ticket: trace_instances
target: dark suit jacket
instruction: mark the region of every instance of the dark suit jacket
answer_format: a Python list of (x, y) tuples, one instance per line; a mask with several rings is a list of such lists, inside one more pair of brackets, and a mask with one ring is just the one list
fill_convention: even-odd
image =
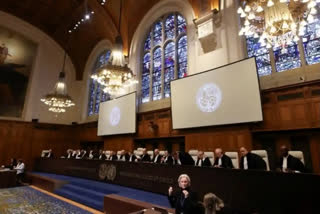
[(104, 154), (98, 154), (98, 159), (102, 160), (106, 160), (106, 155)]
[[(249, 169), (262, 170), (267, 170), (266, 163), (260, 156), (250, 152), (245, 156), (247, 156), (248, 168)], [(240, 164), (240, 169), (244, 169), (244, 157), (241, 157)]]
[(147, 154), (143, 155), (142, 154), (140, 161), (143, 162), (150, 162), (151, 160), (150, 156)]
[[(203, 161), (202, 159), (203, 163), (202, 161), (202, 166), (205, 166), (210, 167), (211, 165), (211, 163), (208, 157), (206, 157)], [(195, 166), (198, 166), (200, 159), (197, 159), (196, 164), (195, 162)]]
[[(132, 155), (132, 162), (136, 162), (134, 161), (138, 158), (133, 154)], [(130, 156), (128, 153), (126, 156), (126, 161), (130, 162), (128, 161), (130, 161)]]
[(182, 214), (180, 213), (187, 214), (195, 214), (199, 213), (198, 206), (197, 207), (198, 198), (196, 193), (191, 191), (188, 188), (187, 190), (189, 193), (189, 195), (186, 199), (184, 196), (181, 189), (175, 194), (170, 195), (172, 196), (168, 196), (169, 201), (172, 207), (176, 209), (176, 214)]
[(116, 155), (111, 155), (113, 156), (109, 156), (108, 160), (112, 160), (113, 161), (118, 160), (118, 156)]
[(120, 156), (119, 160), (123, 160), (123, 156), (124, 156), (124, 161), (127, 161), (127, 159), (129, 155), (127, 154), (124, 155), (120, 155)]
[[(224, 168), (234, 168), (231, 158), (224, 154), (221, 159), (222, 164), (221, 167)], [(218, 166), (219, 158), (215, 158), (214, 166)]]
[(195, 163), (193, 159), (189, 153), (185, 152), (179, 152), (179, 158), (181, 162), (182, 165), (194, 165)]
[[(304, 172), (306, 171), (305, 168), (304, 164), (297, 158), (293, 157), (292, 155), (288, 155), (287, 162), (287, 168), (291, 170), (299, 171), (300, 172)], [(281, 157), (278, 162), (278, 168), (282, 169), (283, 159), (283, 157)]]
[[(173, 160), (172, 156), (169, 155), (167, 158), (167, 160), (165, 160), (162, 162), (160, 163), (164, 164), (168, 164), (172, 165), (173, 164)], [(164, 159), (166, 159), (165, 157)]]
[(153, 157), (151, 161), (151, 162), (156, 163), (160, 163), (161, 161), (162, 156), (159, 154), (156, 162), (154, 162), (156, 157), (156, 156)]

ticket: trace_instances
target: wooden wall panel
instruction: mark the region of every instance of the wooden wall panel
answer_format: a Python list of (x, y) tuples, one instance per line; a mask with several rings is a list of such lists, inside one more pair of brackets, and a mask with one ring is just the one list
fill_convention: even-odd
[(79, 148), (79, 144), (77, 142), (74, 137), (74, 126), (54, 125), (42, 124), (26, 122), (6, 121), (0, 121), (0, 165), (7, 164), (11, 157), (22, 158), (26, 162), (28, 169), (32, 170), (34, 159), (40, 156), (42, 149), (53, 149), (55, 157), (59, 157), (65, 153), (68, 148)]
[(219, 147), (226, 151), (238, 151), (240, 147), (244, 146), (250, 150), (252, 146), (251, 134), (248, 128), (241, 130), (230, 130), (213, 133), (203, 133), (199, 134), (195, 133), (191, 134), (186, 134), (185, 141), (185, 147), (186, 151), (192, 149), (196, 149), (206, 151), (214, 151), (214, 149)]

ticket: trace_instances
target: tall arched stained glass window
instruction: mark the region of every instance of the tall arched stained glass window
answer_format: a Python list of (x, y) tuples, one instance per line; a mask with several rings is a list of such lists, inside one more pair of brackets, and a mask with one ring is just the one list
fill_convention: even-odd
[(141, 99), (143, 104), (152, 100), (158, 100), (164, 97), (170, 97), (170, 81), (176, 78), (181, 78), (187, 76), (187, 34), (187, 23), (183, 16), (177, 13), (171, 13), (162, 17), (153, 24), (147, 34), (144, 44), (144, 49), (142, 65), (141, 86)]
[[(103, 102), (111, 98), (110, 97), (109, 95), (103, 92), (103, 89), (100, 84), (96, 81), (90, 78), (89, 88), (89, 92), (88, 111), (88, 116), (91, 116), (99, 113), (99, 106), (100, 102)], [(96, 73), (98, 69), (108, 63), (108, 61), (110, 57), (111, 51), (107, 50), (104, 50), (98, 57), (95, 63), (91, 73), (92, 74)]]

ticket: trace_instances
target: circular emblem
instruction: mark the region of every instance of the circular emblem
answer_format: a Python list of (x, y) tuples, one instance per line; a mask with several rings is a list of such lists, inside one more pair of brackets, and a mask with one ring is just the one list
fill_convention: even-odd
[(118, 125), (120, 121), (121, 115), (120, 109), (118, 107), (114, 107), (111, 111), (109, 117), (109, 121), (112, 126), (116, 126)]
[(220, 89), (216, 84), (212, 83), (209, 83), (204, 85), (198, 90), (196, 98), (196, 102), (199, 109), (203, 112), (208, 112), (206, 113), (214, 112), (220, 106), (222, 98), (222, 93)]
[(98, 171), (99, 177), (102, 180), (108, 179), (107, 180), (113, 181), (115, 179), (116, 175), (116, 169), (115, 165), (111, 164), (101, 164), (99, 167), (99, 173)]
[(107, 176), (107, 180), (113, 181), (115, 179), (116, 175), (116, 169), (115, 165), (112, 164), (108, 166)]
[(100, 179), (103, 180), (107, 177), (107, 167), (108, 169), (107, 164), (101, 164), (99, 167), (99, 169), (98, 174)]

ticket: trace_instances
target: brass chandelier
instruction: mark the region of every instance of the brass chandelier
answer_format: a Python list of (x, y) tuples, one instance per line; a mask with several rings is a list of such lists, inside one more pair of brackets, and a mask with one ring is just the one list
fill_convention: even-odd
[(240, 0), (240, 6), (237, 11), (241, 18), (242, 22), (242, 26), (239, 35), (249, 37), (259, 38), (259, 42), (261, 46), (265, 46), (268, 48), (275, 47), (273, 48), (282, 47), (284, 51), (289, 46), (299, 41), (299, 36), (305, 35), (307, 25), (314, 22), (317, 18), (318, 11), (317, 8), (317, 4), (320, 0)]
[(44, 95), (46, 96), (40, 100), (49, 107), (48, 110), (55, 113), (62, 113), (66, 112), (66, 109), (71, 107), (75, 105), (75, 104), (72, 99), (67, 93), (67, 88), (65, 80), (65, 74), (64, 70), (66, 57), (66, 51), (65, 53), (62, 71), (61, 71), (59, 75), (59, 79), (57, 83), (55, 85), (53, 92), (46, 95)]
[(128, 66), (126, 62), (125, 58), (123, 54), (123, 44), (122, 39), (120, 35), (121, 17), (122, 7), (122, 0), (120, 2), (119, 24), (118, 29), (119, 34), (116, 38), (115, 44), (112, 51), (111, 56), (107, 65), (103, 66), (98, 70), (96, 74), (91, 75), (91, 78), (96, 81), (104, 87), (103, 91), (110, 94), (112, 97), (123, 94), (125, 91), (125, 87), (131, 86), (139, 82), (135, 78), (135, 76), (132, 71)]
[(119, 95), (123, 93), (125, 88), (139, 82), (135, 80), (135, 76), (132, 71), (127, 65), (122, 51), (122, 40), (120, 36), (117, 36), (116, 41), (111, 56), (107, 65), (101, 67), (97, 72), (90, 77), (95, 80), (104, 87), (103, 91), (113, 96)]

